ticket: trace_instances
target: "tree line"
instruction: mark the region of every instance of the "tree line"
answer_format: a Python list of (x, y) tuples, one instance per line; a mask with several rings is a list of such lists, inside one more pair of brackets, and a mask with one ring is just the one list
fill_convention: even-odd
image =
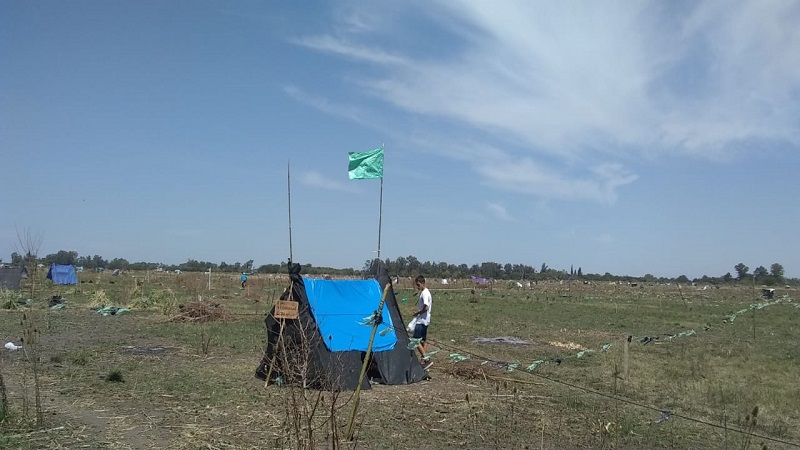
[[(782, 284), (786, 282), (784, 275), (784, 269), (782, 265), (778, 263), (773, 263), (768, 271), (764, 266), (760, 266), (755, 269), (751, 275), (749, 272), (749, 267), (740, 262), (734, 268), (737, 275), (737, 281), (744, 281), (751, 280), (756, 283), (760, 284), (771, 285)], [(727, 274), (729, 281), (733, 277), (729, 274)]]
[[(130, 262), (123, 258), (116, 258), (108, 260), (99, 255), (86, 255), (82, 256), (76, 251), (61, 250), (55, 253), (39, 258), (30, 255), (24, 256), (16, 252), (12, 252), (10, 264), (14, 266), (22, 266), (26, 261), (35, 261), (48, 266), (53, 263), (63, 265), (71, 265), (88, 270), (100, 269), (105, 270), (127, 270), (140, 271), (161, 269), (167, 271), (179, 270), (183, 272), (204, 272), (210, 269), (214, 272), (249, 273), (288, 273), (288, 262), (262, 265), (255, 269), (253, 259), (243, 263), (239, 262), (228, 263), (224, 261), (217, 263), (192, 259), (180, 264), (168, 264), (149, 262)], [(307, 274), (326, 274), (346, 276), (360, 276), (361, 272), (351, 268), (345, 269), (339, 269), (324, 267), (317, 267), (303, 264), (303, 272)], [(4, 262), (0, 257), (0, 263)]]
[[(750, 275), (748, 269), (742, 262), (733, 267), (737, 274), (736, 278), (729, 272), (721, 276), (715, 277), (704, 275), (698, 278), (690, 279), (684, 274), (675, 278), (659, 277), (649, 274), (640, 277), (624, 275), (584, 273), (581, 267), (567, 269), (554, 269), (543, 263), (537, 268), (531, 265), (490, 262), (470, 265), (464, 264), (451, 264), (444, 262), (420, 261), (413, 256), (381, 260), (391, 275), (410, 277), (420, 274), (433, 278), (454, 278), (461, 279), (473, 276), (498, 280), (527, 280), (531, 281), (568, 280), (621, 282), (678, 283), (726, 284), (749, 281), (770, 286), (787, 283), (800, 284), (800, 280), (784, 278), (784, 267), (779, 263), (772, 264), (769, 271), (761, 265)], [(363, 271), (368, 273), (376, 260), (366, 260)]]
[[(380, 260), (392, 276), (411, 277), (421, 274), (429, 278), (464, 279), (472, 276), (500, 280), (525, 280), (532, 281), (565, 280), (666, 283), (671, 282), (685, 283), (722, 284), (749, 282), (770, 286), (788, 283), (800, 285), (800, 280), (785, 278), (783, 265), (774, 262), (769, 269), (759, 265), (751, 274), (748, 266), (740, 262), (734, 266), (735, 277), (730, 272), (718, 277), (703, 276), (699, 278), (690, 279), (684, 275), (675, 278), (659, 277), (649, 274), (640, 277), (623, 275), (584, 273), (582, 268), (554, 269), (543, 263), (539, 267), (523, 264), (488, 262), (471, 265), (429, 261), (421, 261), (413, 255)], [(245, 262), (219, 263), (189, 259), (185, 263), (171, 265), (151, 262), (130, 262), (123, 258), (106, 259), (98, 255), (81, 255), (76, 251), (61, 250), (34, 260), (46, 265), (52, 263), (79, 266), (86, 270), (103, 269), (116, 270), (155, 270), (160, 268), (167, 271), (204, 272), (209, 269), (220, 272), (275, 273), (287, 273), (288, 262), (265, 264), (256, 268), (252, 259)], [(303, 264), (303, 274), (320, 275), (357, 276), (369, 274), (373, 265), (378, 260), (367, 260), (361, 270), (346, 268), (316, 267), (310, 264)], [(22, 265), (24, 259), (32, 260), (14, 251), (11, 255), (11, 265)]]

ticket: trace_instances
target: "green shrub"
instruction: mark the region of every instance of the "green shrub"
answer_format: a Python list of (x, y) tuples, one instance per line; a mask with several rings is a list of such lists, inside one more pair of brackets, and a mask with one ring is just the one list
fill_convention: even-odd
[(22, 305), (21, 300), (21, 295), (18, 291), (14, 291), (3, 288), (0, 288), (0, 308), (5, 309), (15, 310), (21, 308)]

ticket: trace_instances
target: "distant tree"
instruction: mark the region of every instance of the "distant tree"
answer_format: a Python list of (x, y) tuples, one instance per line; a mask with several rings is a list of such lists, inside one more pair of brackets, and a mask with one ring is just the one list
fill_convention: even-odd
[(228, 265), (225, 261), (221, 261), (219, 265), (219, 270), (221, 271), (225, 271), (227, 270), (229, 266)]
[(450, 265), (445, 262), (440, 262), (436, 264), (436, 271), (438, 276), (442, 278), (448, 278), (452, 277), (453, 273), (455, 273), (455, 267)]
[(404, 257), (400, 256), (395, 260), (393, 271), (395, 275), (410, 276), (410, 273), (408, 273), (408, 260)]
[(540, 274), (545, 274), (547, 272), (548, 268), (547, 264), (546, 263), (542, 263), (540, 271)]
[(730, 272), (727, 272), (722, 278), (724, 282), (729, 283), (733, 280), (733, 278)]
[(108, 266), (108, 261), (104, 259), (100, 256), (95, 254), (92, 258), (93, 267), (98, 268), (103, 268)]
[(17, 252), (12, 252), (11, 255), (11, 264), (15, 266), (17, 266), (22, 265), (23, 261), (23, 257)]
[(246, 262), (243, 267), (243, 271), (250, 272), (251, 272), (253, 268), (254, 260), (251, 259)]
[(769, 274), (768, 270), (763, 266), (759, 266), (754, 270), (753, 275), (754, 278), (756, 282), (760, 282), (762, 283), (765, 281)]
[(204, 272), (211, 268), (212, 270), (216, 270), (219, 267), (214, 263), (206, 261), (198, 261), (190, 258), (187, 262), (180, 264), (177, 268), (182, 271), (189, 272)]
[(160, 265), (156, 263), (142, 262), (134, 262), (129, 264), (128, 269), (131, 270), (143, 271), (146, 270), (154, 270)]
[(501, 265), (495, 262), (483, 262), (480, 267), (480, 273), (479, 275), (483, 277), (496, 279), (502, 277)]
[(407, 260), (407, 269), (410, 276), (418, 275), (420, 271), (420, 264), (419, 260), (415, 257), (410, 255), (406, 258)]
[(580, 266), (577, 271), (578, 278), (583, 277), (582, 270)]
[(130, 264), (126, 259), (122, 258), (115, 258), (109, 262), (108, 267), (110, 269), (115, 270), (117, 269), (122, 270), (126, 270), (128, 269)]
[(79, 266), (89, 269), (87, 268), (92, 268), (91, 265), (91, 257), (89, 256), (80, 256), (76, 259), (74, 265)]
[(739, 262), (734, 268), (737, 274), (737, 280), (741, 281), (741, 280), (745, 279), (748, 275), (749, 267), (745, 265), (746, 264)]
[(78, 258), (78, 251), (68, 251), (60, 250), (55, 254), (51, 254), (44, 257), (44, 262), (47, 264), (53, 263), (61, 265), (74, 265)]
[(771, 265), (770, 269), (770, 273), (773, 278), (775, 278), (776, 282), (781, 283), (784, 281), (784, 269), (782, 265), (776, 262)]
[(675, 280), (679, 283), (688, 283), (690, 282), (687, 276), (685, 275), (681, 275)]
[(362, 272), (366, 274), (370, 273), (371, 268), (372, 269), (374, 261), (373, 259), (367, 259), (362, 267)]

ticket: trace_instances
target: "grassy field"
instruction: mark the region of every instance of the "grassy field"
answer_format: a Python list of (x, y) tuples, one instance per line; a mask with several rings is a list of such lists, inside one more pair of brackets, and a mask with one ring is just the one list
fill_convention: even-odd
[[(7, 405), (0, 433), (0, 448), (165, 448), (176, 449), (321, 448), (677, 448), (780, 449), (800, 446), (800, 308), (794, 290), (778, 289), (774, 300), (761, 299), (753, 287), (658, 286), (539, 284), (528, 290), (497, 283), (493, 289), (472, 290), (470, 285), (432, 285), (434, 304), (430, 338), (436, 351), (430, 380), (407, 386), (376, 386), (362, 393), (353, 443), (342, 438), (352, 404), (352, 393), (333, 393), (265, 385), (253, 376), (265, 343), (263, 316), (286, 285), (286, 276), (251, 276), (248, 289), (241, 290), (237, 275), (214, 274), (211, 283), (204, 274), (131, 273), (120, 276), (82, 272), (78, 286), (54, 287), (38, 281), (34, 292), (0, 293), (0, 339), (20, 345), (25, 351), (0, 350), (0, 367)], [(410, 283), (402, 279), (396, 289), (402, 312), (408, 319), (415, 303)], [(121, 314), (104, 316), (95, 312), (101, 305), (131, 308)], [(51, 309), (48, 304), (55, 294), (67, 300), (63, 309)], [(626, 336), (631, 336), (625, 363)]]

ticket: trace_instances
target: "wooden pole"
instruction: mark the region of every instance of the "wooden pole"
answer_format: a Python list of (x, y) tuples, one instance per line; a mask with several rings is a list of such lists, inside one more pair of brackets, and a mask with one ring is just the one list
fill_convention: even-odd
[[(756, 333), (755, 308), (752, 308), (752, 321), (753, 339), (754, 344), (756, 341)], [(755, 273), (753, 276), (753, 294), (754, 302), (758, 302), (758, 297), (757, 299), (756, 294)]]
[[(268, 386), (271, 374), (273, 370), (274, 365), (277, 354), (277, 349), (273, 349), (273, 354), (267, 374), (265, 381), (264, 387), (266, 388)], [(281, 318), (280, 321), (280, 325), (278, 339), (276, 342), (276, 348), (277, 344), (281, 343), (285, 326), (285, 319)], [(293, 280), (290, 284), (290, 288), (287, 300), (293, 300)]]
[(629, 382), (629, 346), (631, 342), (632, 336), (628, 335), (624, 340), (623, 349), (624, 354), (623, 355), (623, 377), (626, 384)]
[(293, 261), (292, 238), (292, 232), (291, 209), (291, 196), (290, 173), (290, 160), (287, 164), (287, 180), (288, 202), (288, 217), (289, 239), (289, 270), (291, 270), (291, 265)]
[[(271, 374), (273, 370), (274, 365), (277, 354), (278, 349), (277, 348), (273, 350), (273, 354), (268, 371), (265, 380), (264, 388), (268, 386)], [(276, 347), (282, 338), (282, 336), (284, 329), (285, 323), (285, 319), (280, 319), (280, 324), (278, 340), (276, 343)]]
[(383, 177), (381, 177), (380, 199), (379, 206), (379, 219), (378, 238), (377, 257), (380, 261), (381, 242), (381, 238), (382, 216), (382, 208), (383, 186)]
[[(354, 433), (354, 422), (359, 402), (361, 387), (369, 362), (372, 350), (372, 345), (379, 325), (378, 320), (375, 320), (366, 352), (359, 377), (358, 383), (354, 395), (353, 406), (347, 427), (346, 435), (348, 440), (352, 440)], [(377, 310), (377, 314), (382, 315), (382, 311), (388, 291), (391, 286), (391, 283), (387, 283), (385, 287)]]

